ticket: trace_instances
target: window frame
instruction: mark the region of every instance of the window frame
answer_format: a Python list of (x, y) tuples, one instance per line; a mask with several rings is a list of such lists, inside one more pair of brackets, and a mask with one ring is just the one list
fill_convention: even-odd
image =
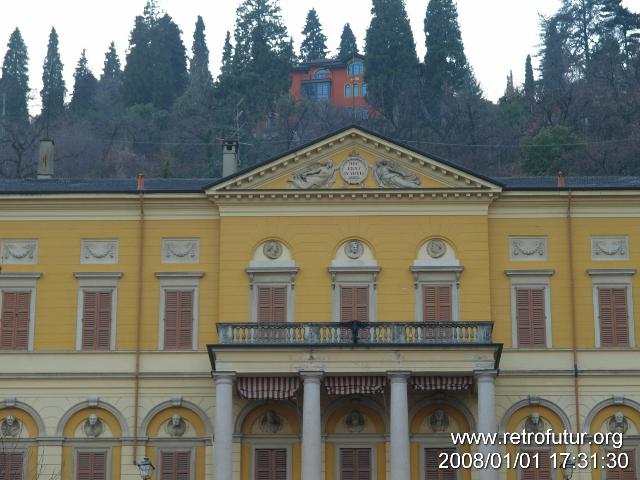
[[(548, 451), (550, 457), (555, 453), (557, 453), (555, 446), (546, 443), (541, 445), (529, 446), (520, 446), (516, 450), (517, 453), (524, 452), (531, 454), (539, 453), (544, 450), (544, 451)], [(549, 461), (549, 468), (551, 480), (559, 480), (564, 477), (558, 475), (557, 471), (562, 469), (554, 469), (550, 459)], [(523, 476), (522, 467), (520, 466), (516, 470), (516, 476), (517, 480), (522, 480)]]
[(338, 441), (334, 442), (335, 458), (335, 480), (341, 480), (341, 466), (340, 457), (341, 459), (340, 450), (343, 449), (370, 449), (371, 479), (373, 480), (377, 480), (378, 476), (377, 461), (377, 450), (376, 445), (373, 441), (369, 443), (343, 441), (345, 442)]
[(248, 440), (250, 447), (250, 478), (255, 478), (256, 460), (256, 450), (261, 449), (282, 449), (286, 451), (286, 461), (287, 467), (286, 476), (286, 480), (292, 480), (293, 476), (293, 472), (292, 463), (293, 459), (292, 452), (292, 441), (286, 437), (281, 439), (254, 439)]
[(376, 266), (363, 267), (353, 266), (332, 266), (328, 270), (332, 276), (332, 322), (340, 323), (341, 300), (340, 287), (369, 287), (369, 317), (368, 322), (373, 323), (377, 322), (377, 276), (381, 269)]
[(79, 453), (106, 453), (105, 466), (105, 478), (110, 479), (112, 471), (112, 446), (102, 447), (89, 447), (73, 447), (72, 460), (72, 479), (77, 480), (78, 476), (78, 457)]
[[(362, 75), (365, 73), (365, 63), (362, 59), (357, 59), (350, 62), (349, 63), (347, 67), (347, 72), (349, 76), (353, 76)], [(355, 65), (358, 65), (359, 69), (359, 71), (355, 71)]]
[(452, 305), (451, 310), (452, 314), (451, 322), (460, 322), (460, 302), (459, 298), (460, 278), (464, 268), (460, 266), (413, 266), (411, 270), (414, 276), (415, 304), (415, 320), (418, 324), (423, 322), (424, 315), (423, 286), (436, 286), (445, 285), (451, 287), (451, 299)]
[(250, 323), (258, 323), (258, 287), (285, 287), (287, 298), (286, 306), (287, 310), (286, 315), (286, 322), (291, 323), (295, 321), (295, 278), (300, 268), (295, 266), (295, 262), (284, 260), (276, 260), (267, 262), (257, 261), (253, 261), (250, 266), (245, 270), (249, 276), (249, 302), (250, 307), (249, 316)]
[[(460, 450), (457, 445), (450, 443), (446, 446), (445, 442), (436, 437), (436, 438), (429, 439), (419, 442), (419, 448), (420, 456), (419, 463), (420, 467), (419, 474), (419, 480), (425, 480), (426, 460), (425, 449), (451, 449), (460, 454)], [(455, 472), (456, 476), (456, 480), (461, 480), (461, 472), (465, 469), (459, 468)]]
[(173, 453), (180, 452), (189, 452), (190, 455), (189, 460), (190, 467), (189, 468), (189, 480), (195, 480), (196, 459), (197, 447), (193, 446), (181, 446), (177, 444), (166, 444), (156, 447), (157, 479), (161, 478), (162, 474), (162, 452), (169, 452)]
[[(160, 306), (159, 311), (158, 350), (161, 351), (181, 352), (198, 351), (199, 319), (199, 281), (204, 276), (204, 272), (199, 272), (156, 272), (155, 276), (160, 279)], [(193, 291), (193, 302), (192, 309), (193, 315), (192, 322), (192, 344), (190, 349), (165, 349), (164, 334), (166, 291)]]
[[(76, 351), (93, 352), (115, 351), (116, 347), (116, 338), (117, 300), (118, 280), (122, 278), (123, 272), (74, 272), (74, 277), (79, 280), (77, 299), (76, 328)], [(84, 307), (84, 292), (100, 292), (111, 291), (111, 320), (110, 343), (108, 350), (88, 350), (82, 348), (83, 315)]]
[(344, 89), (344, 94), (345, 98), (352, 98), (352, 87), (351, 83), (346, 83)]
[[(636, 348), (632, 284), (632, 276), (636, 274), (636, 269), (589, 269), (587, 272), (591, 278), (592, 282), (593, 308), (594, 315), (595, 343), (595, 348), (608, 348), (617, 349)], [(602, 347), (600, 335), (601, 330), (600, 326), (599, 311), (599, 288), (626, 288), (627, 303), (628, 331), (629, 342), (627, 346)]]
[(23, 480), (29, 479), (29, 457), (30, 445), (22, 445), (11, 449), (11, 451), (0, 451), (0, 454), (8, 454), (6, 455), (14, 454), (18, 454), (22, 455), (22, 476)]
[[(636, 470), (636, 476), (640, 471), (640, 436), (636, 435), (629, 436), (629, 438), (625, 435), (623, 438), (623, 446), (620, 450), (633, 450)], [(606, 448), (606, 446), (600, 446), (598, 449), (601, 458), (605, 456), (608, 450), (615, 450), (612, 448)], [(601, 478), (602, 480), (606, 480), (607, 469), (602, 469)], [(592, 439), (594, 435), (591, 435), (587, 438)]]
[(2, 308), (3, 292), (30, 292), (29, 334), (27, 349), (19, 350), (0, 350), (4, 353), (15, 352), (32, 352), (34, 348), (35, 320), (36, 298), (36, 287), (37, 281), (43, 274), (39, 272), (19, 272), (14, 273), (0, 273), (0, 313)]
[[(522, 350), (540, 350), (553, 348), (552, 322), (551, 309), (550, 278), (556, 271), (552, 269), (530, 269), (528, 270), (506, 270), (505, 273), (511, 279), (510, 292), (511, 306), (512, 348)], [(520, 288), (544, 288), (545, 314), (545, 345), (538, 347), (519, 346), (518, 340), (516, 290)]]

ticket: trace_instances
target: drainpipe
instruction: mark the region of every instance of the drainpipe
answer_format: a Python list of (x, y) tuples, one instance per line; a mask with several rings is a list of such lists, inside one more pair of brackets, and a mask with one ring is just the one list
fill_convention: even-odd
[(139, 229), (138, 272), (137, 301), (136, 327), (135, 348), (134, 394), (134, 426), (133, 461), (134, 465), (137, 465), (137, 454), (139, 439), (138, 425), (139, 421), (140, 393), (140, 362), (141, 340), (142, 310), (142, 297), (144, 266), (144, 223), (145, 219), (144, 208), (144, 174), (138, 174), (137, 179), (137, 188), (139, 196), (139, 219), (138, 223)]

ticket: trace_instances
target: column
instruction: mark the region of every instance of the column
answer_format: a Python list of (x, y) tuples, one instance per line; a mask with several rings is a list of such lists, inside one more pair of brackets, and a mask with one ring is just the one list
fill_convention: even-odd
[(321, 480), (321, 420), (320, 387), (322, 372), (300, 372), (303, 382), (304, 400), (303, 407), (302, 444), (302, 479), (307, 480)]
[[(497, 433), (497, 428), (495, 394), (495, 380), (497, 372), (494, 370), (488, 370), (484, 371), (476, 371), (475, 374), (477, 384), (478, 400), (478, 414), (477, 429), (479, 433)], [(498, 480), (498, 470), (489, 468), (478, 472), (478, 476), (479, 480)], [(491, 444), (480, 444), (477, 448), (485, 457), (498, 452), (497, 443)]]
[(214, 437), (214, 480), (232, 480), (233, 452), (233, 381), (235, 374), (231, 372), (213, 372), (216, 388), (215, 418)]
[(390, 392), (391, 396), (390, 405), (390, 466), (394, 480), (410, 480), (410, 448), (408, 414), (407, 381), (410, 372), (387, 372), (390, 379)]

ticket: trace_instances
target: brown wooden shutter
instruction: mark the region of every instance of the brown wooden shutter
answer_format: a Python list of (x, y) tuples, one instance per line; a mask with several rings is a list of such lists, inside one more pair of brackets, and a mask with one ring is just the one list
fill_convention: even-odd
[(438, 468), (444, 459), (439, 457), (441, 453), (447, 453), (451, 454), (457, 451), (453, 448), (424, 448), (424, 465), (425, 467), (424, 480), (456, 480), (457, 476), (457, 469), (442, 469)]
[(112, 291), (84, 291), (83, 296), (82, 338), (82, 349), (87, 350), (109, 350), (111, 341), (112, 303)]
[(107, 456), (106, 452), (77, 452), (76, 480), (107, 480), (107, 461)]
[(619, 467), (611, 469), (605, 469), (605, 480), (637, 480), (636, 455), (635, 449), (623, 449), (619, 450), (607, 450), (606, 454), (612, 453), (620, 459), (619, 455), (626, 454), (628, 459), (628, 464), (627, 468), (623, 469)]
[(161, 451), (160, 470), (160, 480), (190, 480), (191, 476), (191, 452), (187, 451)]
[(287, 321), (287, 287), (282, 286), (276, 287), (258, 287), (258, 312), (257, 319), (259, 323), (283, 323)]
[(450, 285), (423, 285), (423, 321), (452, 321), (452, 289)]
[(27, 350), (29, 343), (30, 311), (31, 292), (27, 291), (8, 292), (4, 290), (2, 298), (2, 313), (0, 319), (0, 349), (13, 350)]
[(340, 448), (340, 480), (371, 480), (372, 476), (371, 467), (371, 449), (367, 448)]
[(165, 290), (165, 297), (164, 339), (164, 349), (191, 349), (193, 344), (193, 310), (194, 290)]
[(358, 321), (365, 322), (369, 321), (369, 286), (348, 287), (340, 287), (340, 321), (345, 322)]
[(545, 292), (545, 288), (516, 288), (515, 296), (516, 298), (516, 320), (517, 328), (518, 346), (523, 347), (546, 347), (546, 321)]
[(255, 480), (287, 480), (287, 468), (286, 449), (256, 449), (255, 454)]
[(600, 335), (601, 346), (606, 347), (629, 346), (629, 321), (628, 316), (627, 293), (626, 288), (598, 288)]
[[(525, 452), (529, 457), (531, 461), (529, 467), (521, 469), (521, 480), (552, 480), (552, 471), (550, 457), (551, 452), (548, 450), (528, 451)], [(536, 463), (535, 458), (536, 454), (538, 459)]]
[(24, 458), (22, 453), (12, 452), (10, 453), (0, 453), (0, 480), (23, 480), (24, 466)]

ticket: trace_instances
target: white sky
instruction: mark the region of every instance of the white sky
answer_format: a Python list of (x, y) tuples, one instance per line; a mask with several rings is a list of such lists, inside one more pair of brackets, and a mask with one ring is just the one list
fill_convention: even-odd
[[(55, 26), (58, 33), (67, 89), (71, 92), (73, 85), (73, 72), (82, 49), (86, 47), (90, 67), (98, 77), (102, 69), (104, 54), (110, 41), (114, 40), (123, 65), (130, 32), (136, 15), (142, 12), (146, 0), (111, 0), (98, 2), (94, 0), (0, 0), (0, 53), (3, 57), (10, 34), (18, 25), (28, 48), (30, 59), (30, 84), (34, 97), (31, 105), (34, 111), (39, 111), (42, 67), (51, 26)], [(556, 11), (561, 0), (457, 0), (459, 19), (467, 56), (487, 97), (494, 101), (502, 95), (509, 70), (513, 68), (516, 84), (523, 81), (526, 54), (536, 55), (538, 42), (538, 14), (548, 15)], [(298, 50), (307, 11), (314, 6), (317, 10), (332, 53), (336, 52), (344, 23), (349, 22), (357, 38), (359, 48), (363, 50), (365, 33), (370, 21), (371, 0), (280, 0), (283, 17)], [(204, 17), (212, 73), (217, 76), (226, 29), (233, 31), (236, 10), (242, 0), (160, 0), (161, 7), (174, 18), (182, 30), (185, 46), (190, 53), (195, 22), (198, 14)], [(406, 0), (406, 6), (413, 30), (419, 57), (423, 58), (425, 53), (423, 23), (428, 0)], [(640, 0), (623, 0), (626, 6), (636, 12), (640, 11)]]

